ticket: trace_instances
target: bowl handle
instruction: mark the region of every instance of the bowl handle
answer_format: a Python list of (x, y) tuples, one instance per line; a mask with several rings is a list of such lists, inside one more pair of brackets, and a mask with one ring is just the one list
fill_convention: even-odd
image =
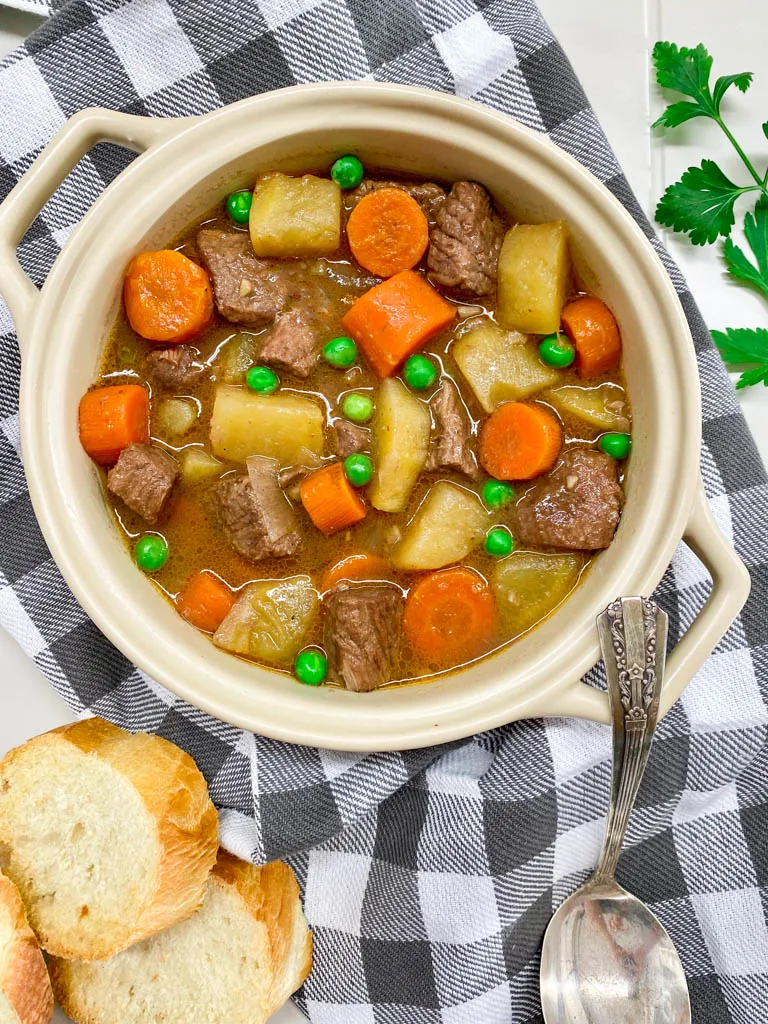
[(188, 119), (166, 119), (135, 116), (99, 108), (89, 108), (76, 113), (53, 138), (31, 165), (0, 207), (0, 293), (6, 301), (14, 320), (21, 345), (30, 327), (39, 292), (20, 266), (16, 253), (17, 244), (50, 197), (83, 156), (98, 142), (108, 141), (140, 153), (178, 132)]
[[(663, 716), (674, 703), (713, 650), (746, 602), (751, 585), (749, 572), (714, 520), (701, 483), (698, 488), (690, 517), (682, 538), (704, 564), (712, 577), (712, 590), (700, 612), (667, 658), (665, 677), (660, 702), (659, 717)], [(556, 715), (585, 718), (610, 724), (610, 717), (607, 694), (583, 683), (577, 682), (557, 700)]]

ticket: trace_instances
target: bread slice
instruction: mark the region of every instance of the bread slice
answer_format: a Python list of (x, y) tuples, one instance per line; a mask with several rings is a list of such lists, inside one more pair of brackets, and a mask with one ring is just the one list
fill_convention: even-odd
[(28, 922), (19, 892), (8, 878), (0, 874), (0, 1024), (49, 1024), (53, 1015), (53, 994), (43, 956)]
[(217, 851), (217, 818), (205, 781), (190, 756), (165, 739), (145, 734), (133, 735), (95, 717), (42, 734), (6, 755), (0, 763), (0, 864), (19, 889), (32, 927), (41, 945), (53, 955), (91, 959), (105, 958), (189, 916), (200, 906)]
[(278, 861), (261, 868), (241, 861), (222, 851), (209, 881), (203, 908), (189, 919), (101, 963), (52, 959), (51, 974), (55, 994), (65, 1012), (78, 1024), (145, 1024), (162, 1020), (163, 1024), (263, 1024), (304, 981), (311, 967), (311, 938), (301, 907), (296, 881), (290, 868)]

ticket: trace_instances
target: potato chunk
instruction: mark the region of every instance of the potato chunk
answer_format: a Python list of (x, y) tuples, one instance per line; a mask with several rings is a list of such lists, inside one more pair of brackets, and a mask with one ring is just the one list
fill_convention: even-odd
[(412, 490), (426, 463), (430, 439), (431, 419), (428, 406), (409, 392), (399, 379), (391, 378), (383, 381), (378, 390), (373, 428), (374, 446), (374, 475), (369, 490), (369, 499), (375, 508), (389, 512), (397, 512), (405, 508)]
[(561, 312), (564, 304), (569, 273), (569, 261), (566, 228), (562, 221), (539, 224), (518, 224), (507, 232), (500, 253), (498, 268), (498, 321), (504, 328), (545, 335), (559, 330)]
[(480, 325), (464, 334), (452, 347), (452, 354), (483, 409), (490, 414), (501, 402), (520, 400), (544, 388), (552, 387), (559, 379), (559, 372), (541, 362), (535, 343), (519, 332), (508, 332), (490, 323)]
[(252, 335), (246, 334), (238, 334), (226, 342), (217, 358), (215, 366), (218, 379), (228, 384), (242, 383), (249, 368), (256, 362), (258, 350), (256, 338)]
[(605, 383), (599, 386), (591, 388), (567, 385), (553, 390), (541, 396), (561, 411), (577, 416), (598, 429), (613, 431), (625, 431), (629, 430), (628, 410), (624, 390), (618, 385), (611, 383)]
[(341, 194), (339, 186), (331, 180), (308, 175), (298, 178), (279, 173), (273, 173), (259, 178), (254, 189), (249, 225), (252, 244), (255, 254), (260, 257), (309, 257), (334, 253), (340, 246)]
[(323, 409), (312, 400), (296, 394), (284, 393), (261, 395), (240, 387), (224, 385), (217, 389), (210, 425), (210, 435), (214, 455), (243, 463), (250, 455), (262, 455), (277, 459), (281, 465), (317, 465), (323, 452), (325, 419)]
[(279, 580), (263, 580), (246, 586), (214, 635), (214, 643), (228, 651), (275, 665), (288, 665), (304, 644), (304, 638), (313, 621), (319, 606), (319, 597), (308, 576), (297, 576)]
[(393, 550), (391, 558), (394, 567), (407, 570), (419, 570), (436, 569), (459, 561), (483, 540), (488, 527), (489, 515), (476, 494), (449, 481), (441, 481), (433, 485), (408, 526), (402, 540)]
[(193, 401), (181, 398), (169, 398), (161, 401), (156, 408), (153, 418), (153, 428), (159, 429), (162, 434), (175, 438), (181, 436), (189, 431), (196, 422), (199, 410)]
[(194, 485), (218, 478), (225, 469), (224, 465), (200, 448), (185, 448), (180, 459), (182, 479), (187, 483)]
[(497, 565), (491, 582), (505, 629), (512, 635), (520, 634), (543, 619), (558, 606), (576, 585), (585, 561), (581, 554), (548, 554), (521, 550), (515, 552)]

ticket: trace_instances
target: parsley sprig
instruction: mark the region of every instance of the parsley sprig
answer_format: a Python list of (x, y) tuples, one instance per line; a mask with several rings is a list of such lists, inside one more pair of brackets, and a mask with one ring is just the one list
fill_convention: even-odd
[(768, 329), (762, 328), (749, 329), (745, 328), (729, 328), (724, 331), (711, 331), (713, 338), (724, 360), (734, 366), (751, 366), (742, 373), (736, 386), (742, 388), (762, 383), (768, 387)]
[[(667, 188), (656, 209), (656, 218), (659, 223), (687, 235), (692, 243), (698, 245), (712, 244), (721, 237), (725, 239), (722, 251), (727, 273), (737, 281), (755, 288), (768, 300), (768, 165), (762, 174), (757, 170), (725, 122), (721, 113), (723, 98), (732, 86), (744, 94), (754, 78), (750, 71), (718, 77), (710, 86), (713, 59), (702, 43), (693, 48), (679, 47), (674, 43), (659, 41), (654, 47), (653, 58), (658, 84), (663, 88), (673, 90), (689, 98), (669, 104), (652, 127), (674, 128), (694, 118), (705, 117), (717, 123), (739, 156), (749, 178), (743, 185), (732, 181), (713, 160), (703, 159), (700, 165), (688, 168), (677, 182)], [(726, 364), (745, 367), (736, 385), (739, 389), (762, 382), (768, 387), (768, 330), (740, 328), (711, 332)], [(735, 222), (735, 206), (740, 197), (758, 192), (753, 211), (745, 214), (744, 233), (754, 261), (729, 237)], [(761, 126), (764, 136), (768, 138), (767, 120)]]
[(753, 214), (748, 212), (744, 219), (744, 231), (747, 242), (756, 260), (756, 267), (730, 237), (724, 242), (723, 253), (727, 271), (734, 279), (754, 286), (768, 298), (768, 200), (764, 197), (758, 201)]

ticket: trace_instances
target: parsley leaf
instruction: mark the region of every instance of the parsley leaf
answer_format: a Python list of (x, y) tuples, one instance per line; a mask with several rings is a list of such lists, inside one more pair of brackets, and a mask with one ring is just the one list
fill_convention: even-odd
[(657, 120), (653, 123), (652, 127), (662, 127), (673, 128), (693, 118), (705, 116), (711, 116), (700, 105), (687, 101), (679, 101), (668, 106)]
[(768, 295), (768, 283), (750, 261), (743, 251), (729, 238), (725, 242), (723, 251), (727, 272), (733, 278), (754, 286)]
[(718, 120), (723, 97), (729, 88), (734, 85), (742, 92), (746, 92), (754, 78), (750, 71), (719, 77), (715, 83), (714, 90), (710, 91), (709, 80), (713, 59), (704, 46), (700, 44), (694, 48), (680, 47), (673, 43), (660, 41), (654, 46), (653, 57), (658, 83), (661, 87), (674, 90), (692, 98), (694, 103), (682, 101), (670, 105), (651, 127), (674, 127), (695, 117), (704, 116)]
[(702, 43), (694, 48), (678, 47), (675, 43), (659, 41), (655, 44), (652, 55), (659, 85), (665, 88), (673, 89), (692, 98), (698, 103), (712, 104), (709, 90), (709, 80), (713, 59)]
[(768, 120), (761, 125), (764, 134), (768, 139)]
[(744, 94), (752, 83), (753, 75), (752, 71), (719, 77), (716, 81), (713, 93), (713, 99), (716, 110), (719, 112), (720, 107), (724, 94), (731, 85), (735, 85), (737, 89)]
[(726, 363), (753, 367), (742, 373), (736, 385), (738, 390), (761, 382), (768, 387), (768, 329), (762, 328), (751, 329), (741, 328), (728, 328), (725, 332), (712, 331), (712, 337)]
[(746, 239), (755, 256), (761, 272), (768, 281), (768, 198), (762, 196), (755, 207), (754, 215), (746, 213), (744, 227)]
[(761, 383), (768, 387), (768, 363), (750, 370), (743, 372), (736, 383), (735, 388), (741, 389)]
[(680, 232), (688, 233), (693, 244), (700, 245), (714, 242), (719, 235), (728, 236), (734, 224), (734, 203), (742, 193), (753, 190), (754, 186), (740, 187), (734, 184), (712, 160), (703, 160), (700, 167), (690, 167), (682, 176), (680, 180), (667, 188), (656, 209), (656, 218), (659, 223)]
[(655, 44), (652, 57), (656, 70), (657, 80), (660, 86), (678, 91), (692, 98), (694, 102), (681, 101), (671, 104), (654, 123), (652, 127), (674, 127), (692, 118), (702, 116), (716, 119), (717, 109), (709, 88), (709, 78), (712, 65), (712, 58), (701, 44), (693, 49), (684, 47), (679, 48), (673, 43), (660, 41)]
[(746, 213), (744, 225), (745, 237), (755, 257), (757, 266), (752, 263), (742, 250), (730, 238), (726, 240), (724, 247), (724, 255), (727, 271), (733, 278), (751, 284), (768, 296), (768, 199), (761, 197), (755, 208), (754, 215)]

